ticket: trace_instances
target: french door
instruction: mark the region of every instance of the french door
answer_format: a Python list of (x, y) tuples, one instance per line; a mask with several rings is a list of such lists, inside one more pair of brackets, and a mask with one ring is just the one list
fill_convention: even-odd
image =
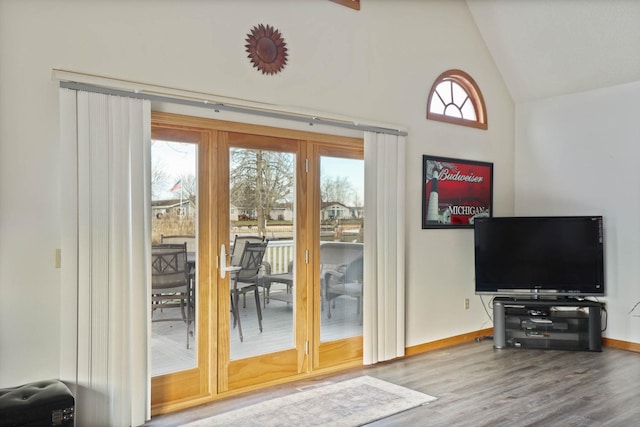
[[(349, 199), (327, 200), (321, 185), (333, 184), (344, 191), (355, 189), (329, 173), (336, 168), (362, 170), (362, 140), (331, 136), (154, 112), (152, 119), (152, 147), (167, 145), (175, 159), (163, 159), (165, 175), (153, 169), (156, 182), (163, 180), (170, 193), (153, 202), (154, 222), (166, 227), (162, 233), (154, 230), (155, 244), (170, 236), (193, 236), (191, 251), (193, 322), (161, 322), (165, 310), (152, 312), (152, 412), (162, 413), (221, 397), (239, 390), (280, 382), (321, 369), (361, 363), (362, 351), (360, 298), (333, 294), (328, 306), (322, 302), (326, 294), (320, 253), (328, 238), (335, 245), (344, 243), (351, 248), (362, 244), (362, 195), (350, 194)], [(258, 280), (236, 281), (242, 239), (249, 237), (267, 242)], [(166, 176), (171, 169), (193, 158), (193, 179), (189, 173)], [(190, 220), (194, 223), (191, 228), (177, 228)], [(362, 287), (357, 278), (350, 285)], [(232, 298), (236, 285), (239, 290), (236, 299)], [(169, 353), (174, 353), (171, 360), (162, 359)], [(351, 320), (341, 324), (346, 314)], [(232, 310), (234, 299), (238, 309)]]
[[(234, 288), (235, 280), (233, 272), (227, 280), (218, 280), (220, 293), (218, 300), (218, 352), (219, 362), (218, 391), (223, 392), (254, 385), (304, 372), (308, 369), (308, 325), (307, 315), (309, 304), (305, 278), (309, 266), (305, 257), (309, 237), (304, 203), (299, 202), (305, 197), (306, 175), (304, 168), (304, 146), (295, 139), (240, 132), (220, 132), (219, 152), (228, 159), (224, 164), (217, 163), (220, 169), (219, 182), (225, 191), (224, 210), (226, 217), (218, 224), (220, 234), (228, 238), (230, 246), (237, 238), (245, 236), (257, 237), (268, 242), (263, 261), (263, 269), (253, 291), (239, 296), (237, 315), (240, 319), (239, 323), (229, 306), (231, 299), (225, 296)], [(234, 259), (240, 257), (233, 246)], [(242, 324), (242, 339), (239, 333)]]

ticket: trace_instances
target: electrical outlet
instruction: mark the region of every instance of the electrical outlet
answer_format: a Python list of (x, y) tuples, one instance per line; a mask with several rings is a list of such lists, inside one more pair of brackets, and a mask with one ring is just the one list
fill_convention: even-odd
[(469, 298), (465, 298), (464, 301), (464, 306), (465, 310), (468, 310), (469, 309), (469, 305), (470, 301)]

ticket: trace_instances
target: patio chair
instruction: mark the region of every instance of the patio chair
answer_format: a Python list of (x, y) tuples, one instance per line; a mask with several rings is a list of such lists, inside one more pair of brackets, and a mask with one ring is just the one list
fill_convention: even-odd
[(359, 257), (349, 263), (343, 271), (328, 270), (325, 274), (324, 280), (325, 286), (325, 296), (327, 303), (327, 317), (331, 318), (332, 301), (335, 309), (335, 299), (342, 296), (354, 297), (357, 301), (357, 314), (361, 321), (363, 289), (363, 257)]
[(240, 263), (240, 259), (242, 255), (245, 244), (249, 242), (256, 243), (260, 243), (265, 241), (265, 238), (262, 236), (243, 236), (235, 235), (230, 257), (230, 266), (238, 266)]
[(197, 257), (197, 243), (195, 235), (161, 235), (161, 244), (186, 244), (187, 250), (187, 259), (189, 270), (190, 290), (192, 291), (191, 297), (192, 307), (195, 307), (195, 282), (196, 276), (195, 261)]
[[(187, 243), (174, 244), (160, 244), (152, 246), (152, 259), (151, 263), (152, 275), (151, 297), (152, 305), (152, 322), (169, 321), (182, 321), (186, 323), (187, 336), (186, 342), (187, 350), (189, 346), (189, 338), (192, 319), (192, 307), (190, 283), (190, 268), (187, 262)], [(181, 317), (153, 317), (154, 311), (174, 307), (180, 307)]]
[[(263, 302), (265, 309), (268, 302), (272, 299), (289, 303), (293, 303), (293, 297), (294, 273), (293, 275), (294, 262), (292, 261), (288, 262), (287, 272), (283, 273), (278, 273), (272, 274), (272, 267), (271, 263), (263, 260), (264, 274), (259, 284), (263, 289)], [(286, 285), (286, 292), (278, 292), (271, 296), (271, 285), (274, 283), (282, 283)]]
[(231, 278), (230, 292), (231, 296), (231, 306), (234, 319), (234, 328), (237, 324), (241, 343), (243, 340), (243, 335), (239, 311), (239, 300), (240, 294), (245, 294), (252, 291), (254, 292), (257, 315), (260, 332), (262, 332), (262, 316), (258, 286), (261, 279), (260, 272), (262, 265), (262, 261), (268, 244), (268, 240), (263, 242), (246, 242), (238, 265), (239, 269), (233, 272)]
[(187, 252), (196, 252), (197, 247), (196, 246), (196, 235), (161, 235), (161, 239), (160, 243), (162, 244), (187, 243)]
[[(245, 244), (250, 242), (257, 243), (264, 242), (266, 239), (262, 236), (258, 236), (252, 235), (244, 236), (234, 235), (234, 241), (231, 247), (230, 262), (230, 266), (238, 266), (242, 255)], [(246, 308), (246, 294), (243, 294), (243, 308)]]
[(363, 243), (330, 242), (323, 242), (320, 246), (320, 265), (321, 303), (321, 309), (323, 312), (326, 299), (325, 280), (325, 274), (327, 271), (342, 272), (351, 261), (363, 256)]

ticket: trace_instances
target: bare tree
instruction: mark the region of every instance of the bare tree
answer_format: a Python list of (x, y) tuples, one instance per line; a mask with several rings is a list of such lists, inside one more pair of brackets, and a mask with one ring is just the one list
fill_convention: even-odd
[(356, 192), (352, 184), (346, 177), (330, 176), (326, 175), (322, 177), (321, 188), (321, 198), (322, 202), (339, 202), (347, 207)]
[(152, 167), (151, 184), (151, 194), (152, 200), (157, 200), (166, 189), (169, 177), (164, 168), (161, 162), (154, 162)]
[(191, 174), (185, 176), (181, 178), (181, 191), (182, 191), (181, 195), (183, 199), (188, 199), (193, 206), (196, 206), (197, 184), (195, 175)]
[(266, 222), (273, 208), (282, 203), (291, 203), (293, 194), (294, 182), (293, 155), (289, 153), (249, 149), (231, 149), (230, 197), (231, 203), (241, 208), (250, 209), (255, 209), (259, 234), (264, 235), (266, 231)]
[(151, 140), (152, 188), (152, 199), (156, 200), (158, 199), (170, 197), (170, 193), (177, 197), (181, 195), (185, 198), (189, 197), (193, 201), (195, 201), (196, 189), (194, 173), (197, 149), (196, 145), (192, 143), (174, 142), (162, 140)]
[(355, 190), (354, 190), (352, 194), (352, 199), (353, 207), (356, 208), (362, 208), (364, 204), (364, 202), (359, 193)]

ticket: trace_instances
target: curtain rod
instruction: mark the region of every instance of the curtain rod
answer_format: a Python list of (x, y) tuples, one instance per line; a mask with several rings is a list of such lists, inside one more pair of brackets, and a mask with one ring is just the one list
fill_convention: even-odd
[(205, 100), (198, 100), (182, 98), (177, 96), (151, 94), (136, 90), (130, 90), (118, 89), (97, 85), (67, 81), (60, 81), (60, 87), (73, 90), (91, 92), (154, 101), (165, 102), (195, 107), (212, 109), (215, 111), (227, 111), (261, 116), (298, 122), (307, 123), (312, 126), (316, 124), (343, 128), (353, 130), (367, 131), (377, 133), (404, 136), (409, 134), (405, 131), (377, 126), (317, 117), (303, 114), (298, 115), (291, 113), (266, 110), (266, 109), (253, 108), (231, 105), (219, 102), (212, 102)]

